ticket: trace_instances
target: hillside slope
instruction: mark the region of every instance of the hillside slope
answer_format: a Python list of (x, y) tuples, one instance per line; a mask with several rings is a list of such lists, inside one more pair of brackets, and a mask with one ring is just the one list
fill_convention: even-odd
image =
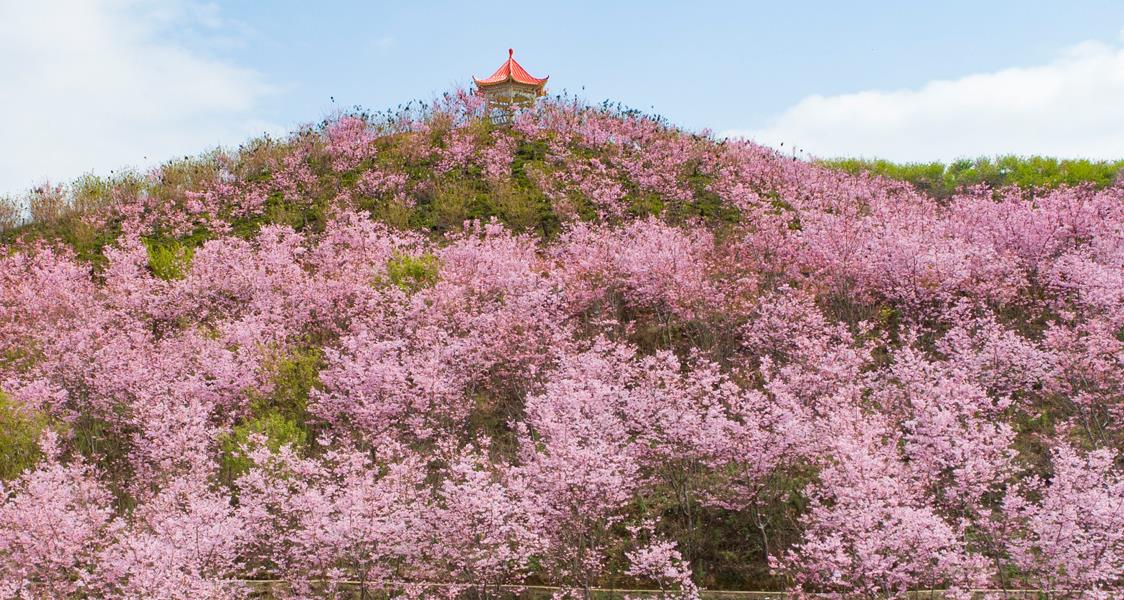
[(992, 587), (1114, 592), (1124, 584), (1124, 412), (1124, 187), (979, 188), (934, 198), (905, 183), (792, 160), (760, 146), (691, 134), (628, 111), (548, 101), (504, 130), (479, 119), (476, 99), (455, 93), (432, 106), (380, 115), (347, 114), (280, 140), (257, 140), (235, 151), (169, 163), (149, 174), (40, 190), (31, 200), (35, 222), (7, 228), (0, 275), (0, 597), (180, 598), (245, 597), (241, 579), (285, 579), (296, 597), (332, 597), (338, 581), (420, 595), (498, 595), (500, 584), (551, 584), (579, 597), (591, 586), (643, 587), (692, 598), (700, 589), (780, 589), (868, 598), (913, 589)]

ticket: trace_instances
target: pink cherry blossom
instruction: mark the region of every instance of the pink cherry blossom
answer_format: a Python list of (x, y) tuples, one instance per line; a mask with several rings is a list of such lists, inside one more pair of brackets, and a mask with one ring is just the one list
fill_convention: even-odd
[(0, 257), (0, 459), (13, 476), (0, 484), (0, 596), (26, 598), (240, 598), (254, 593), (244, 580), (278, 580), (274, 594), (294, 598), (343, 597), (351, 588), (400, 596), (491, 597), (532, 583), (558, 587), (558, 596), (590, 598), (595, 587), (644, 587), (666, 597), (699, 598), (702, 587), (757, 587), (842, 598), (895, 597), (926, 588), (966, 598), (972, 588), (1028, 588), (1059, 596), (1111, 598), (1124, 590), (1121, 451), (1124, 447), (1124, 185), (1033, 190), (976, 187), (938, 198), (888, 178), (849, 174), (747, 142), (686, 131), (632, 111), (546, 98), (502, 128), (482, 119), (482, 98), (462, 90), (383, 114), (343, 114), (291, 134), (105, 182), (97, 197), (61, 185), (42, 189), (37, 199), (74, 213), (6, 232)]

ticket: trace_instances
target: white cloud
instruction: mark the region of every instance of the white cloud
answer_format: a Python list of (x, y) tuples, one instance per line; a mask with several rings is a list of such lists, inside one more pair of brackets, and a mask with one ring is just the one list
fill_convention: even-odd
[(177, 156), (192, 155), (220, 144), (237, 144), (253, 134), (281, 129), (254, 116), (261, 99), (273, 90), (258, 73), (213, 57), (177, 41), (189, 38), (196, 42), (214, 39), (216, 44), (225, 44), (223, 23), (214, 6), (183, 0), (0, 0), (0, 195), (18, 193), (46, 179), (62, 183), (90, 171), (102, 174), (124, 167), (145, 167)]
[(745, 137), (773, 146), (798, 147), (818, 157), (852, 156), (877, 157), (901, 161), (942, 160), (1009, 153), (1111, 159), (1124, 158), (1124, 38), (1121, 43), (1085, 42), (1066, 50), (1048, 64), (966, 76), (958, 79), (930, 81), (919, 89), (891, 91), (874, 90), (833, 96), (810, 95), (780, 114), (761, 130), (729, 130), (722, 135)]

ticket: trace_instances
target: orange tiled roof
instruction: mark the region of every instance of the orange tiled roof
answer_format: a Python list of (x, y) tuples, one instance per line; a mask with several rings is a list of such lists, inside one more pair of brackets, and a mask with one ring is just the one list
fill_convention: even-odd
[(509, 48), (509, 58), (490, 76), (483, 79), (473, 78), (475, 82), (478, 86), (485, 86), (503, 83), (510, 81), (530, 85), (542, 85), (546, 83), (549, 77), (539, 78), (532, 77), (513, 57), (513, 50)]

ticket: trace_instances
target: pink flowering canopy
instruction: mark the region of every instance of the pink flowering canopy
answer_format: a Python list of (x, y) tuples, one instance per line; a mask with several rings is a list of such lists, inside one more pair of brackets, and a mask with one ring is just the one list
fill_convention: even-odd
[(751, 143), (693, 134), (633, 112), (547, 100), (502, 129), (481, 118), (479, 98), (457, 93), (394, 113), (345, 115), (293, 133), (137, 174), (49, 189), (56, 214), (0, 235), (0, 598), (247, 598), (267, 578), (277, 597), (332, 598), (351, 588), (417, 596), (497, 595), (518, 586), (551, 585), (574, 597), (599, 587), (654, 589), (664, 596), (695, 598), (706, 589), (766, 589), (840, 597), (897, 597), (911, 590), (1036, 589), (1060, 597), (1117, 597), (1124, 584), (1124, 187), (975, 188), (937, 199), (897, 182), (793, 160)]

